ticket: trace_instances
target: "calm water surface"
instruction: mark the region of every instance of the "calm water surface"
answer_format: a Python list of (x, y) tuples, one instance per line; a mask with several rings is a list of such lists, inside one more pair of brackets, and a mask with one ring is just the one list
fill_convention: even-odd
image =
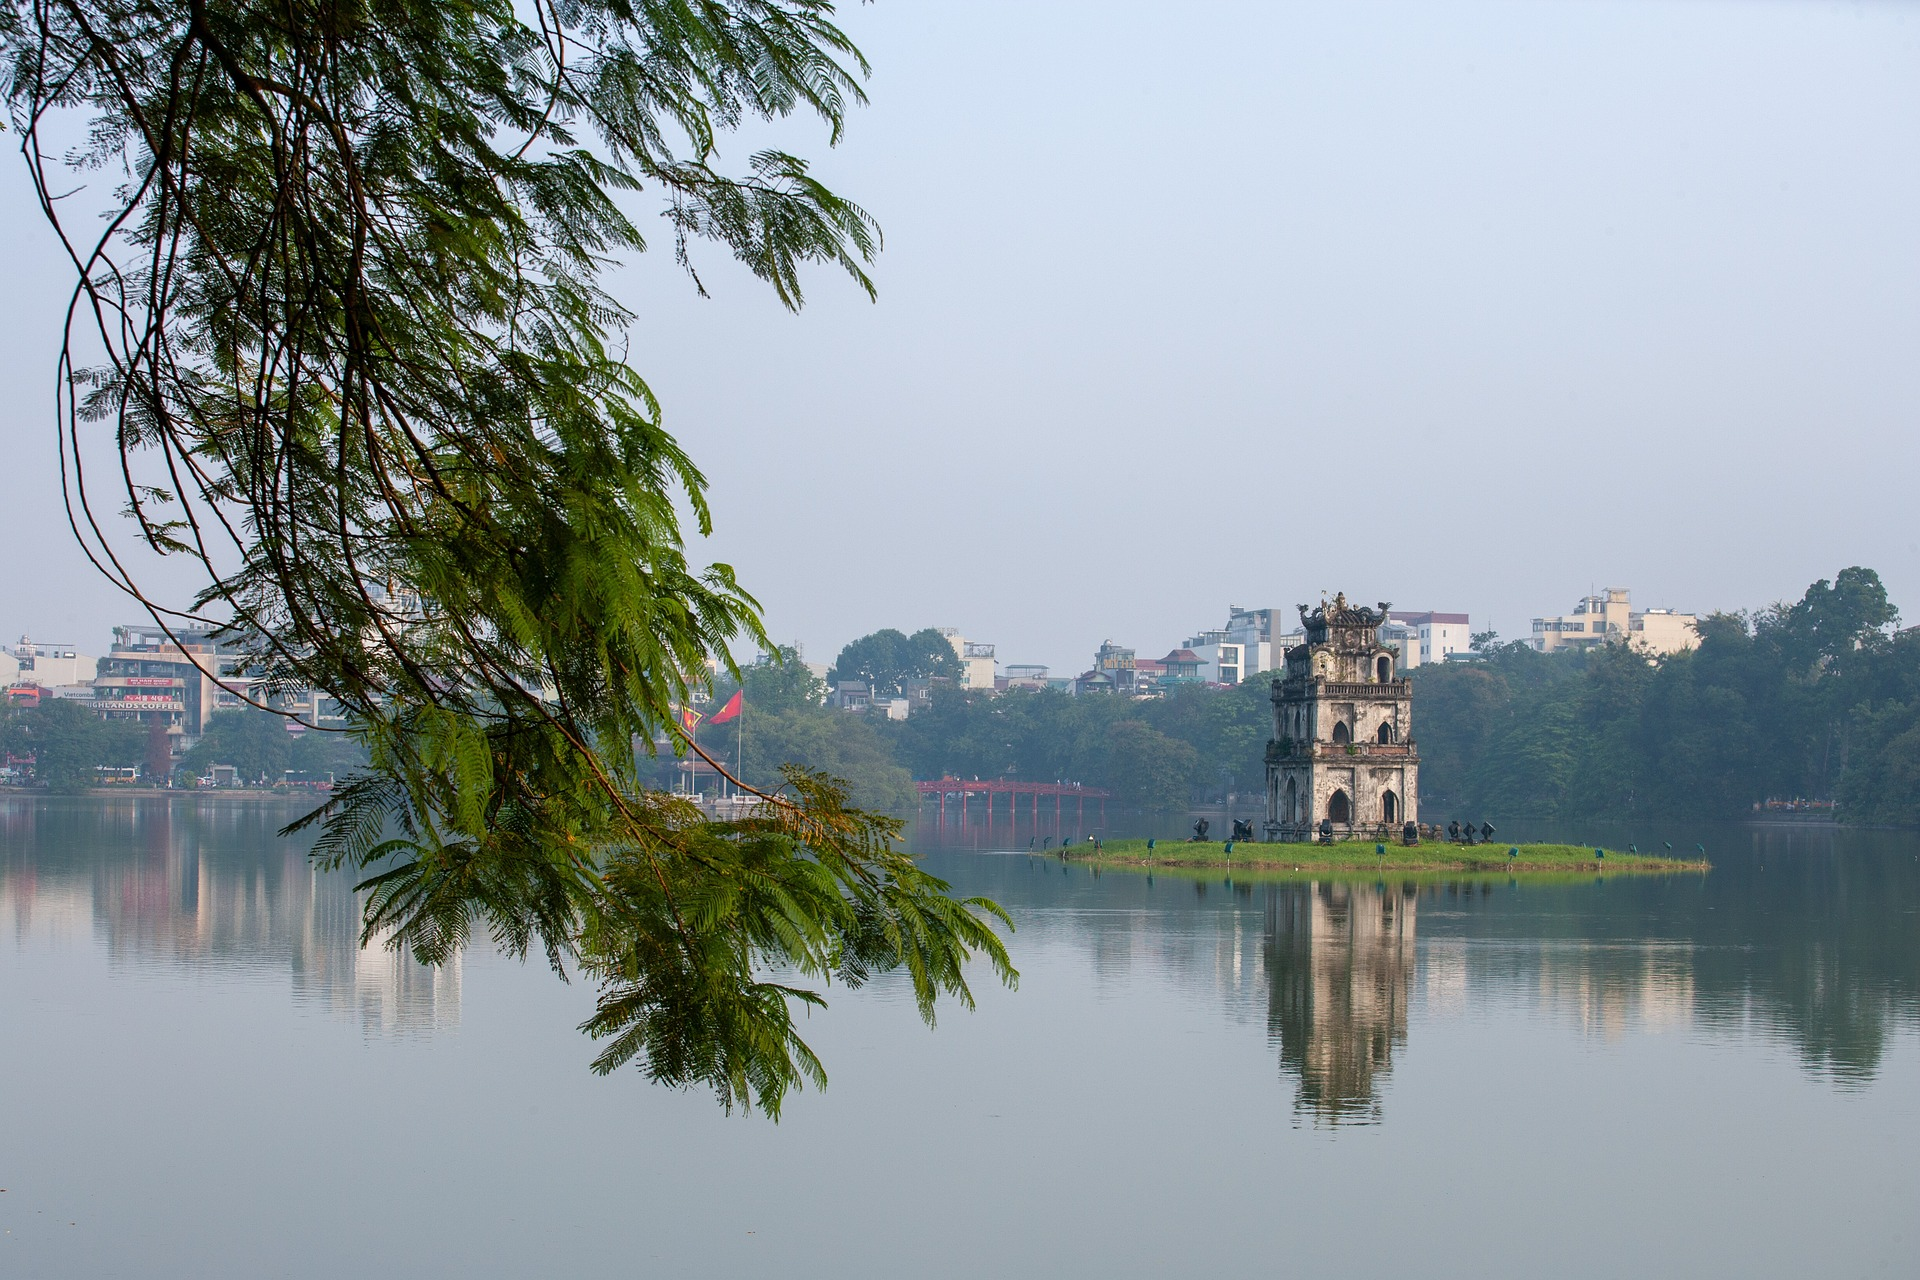
[(590, 991), (477, 948), (442, 973), (356, 946), (353, 893), (271, 835), (280, 813), (0, 799), (0, 1276), (634, 1275), (827, 1277), (989, 1275), (1853, 1276), (1920, 1272), (1920, 837), (1812, 830), (1532, 833), (1709, 844), (1710, 875), (1559, 882), (1325, 883), (1103, 874), (1024, 854), (943, 853), (928, 861), (963, 892), (994, 896), (1015, 914), (1022, 985), (923, 1029), (897, 981), (835, 996), (807, 1028), (834, 1077), (828, 1091), (795, 1096), (782, 1123), (722, 1114), (707, 1096), (588, 1074)]

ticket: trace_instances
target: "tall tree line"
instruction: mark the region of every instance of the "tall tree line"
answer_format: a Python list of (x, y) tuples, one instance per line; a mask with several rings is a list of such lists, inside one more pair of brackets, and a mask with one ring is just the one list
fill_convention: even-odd
[(1897, 630), (1898, 617), (1876, 572), (1856, 566), (1812, 585), (1799, 602), (1703, 619), (1699, 648), (1651, 662), (1622, 646), (1543, 656), (1523, 644), (1484, 645), (1480, 661), (1416, 671), (1415, 728), (1423, 759), (1423, 795), (1468, 810), (1551, 816), (1733, 817), (1770, 798), (1833, 800), (1848, 821), (1905, 823), (1920, 820), (1920, 629)]
[[(1654, 660), (1621, 645), (1548, 655), (1483, 636), (1475, 660), (1415, 669), (1414, 734), (1422, 756), (1422, 792), (1427, 804), (1477, 813), (1548, 817), (1734, 817), (1771, 798), (1833, 799), (1846, 820), (1879, 823), (1920, 822), (1920, 629), (1903, 630), (1877, 573), (1858, 566), (1811, 585), (1798, 602), (1703, 619), (1698, 648)], [(1020, 689), (996, 695), (936, 686), (930, 707), (901, 722), (824, 714), (815, 731), (859, 739), (862, 760), (884, 743), (887, 761), (917, 778), (962, 777), (1072, 780), (1109, 788), (1134, 808), (1163, 811), (1263, 791), (1272, 673), (1260, 673), (1231, 689), (1185, 685), (1153, 702)]]

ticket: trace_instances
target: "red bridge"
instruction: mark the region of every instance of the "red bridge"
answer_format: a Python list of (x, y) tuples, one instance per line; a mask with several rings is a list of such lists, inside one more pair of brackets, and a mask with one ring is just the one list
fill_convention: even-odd
[(997, 795), (1008, 795), (1007, 820), (1010, 830), (1017, 830), (1020, 818), (1018, 811), (1020, 797), (1029, 797), (1030, 831), (1041, 835), (1042, 798), (1051, 797), (1051, 836), (1061, 836), (1065, 824), (1064, 801), (1070, 797), (1075, 803), (1072, 824), (1077, 837), (1084, 825), (1086, 799), (1097, 801), (1099, 825), (1104, 828), (1106, 791), (1076, 783), (1042, 783), (945, 777), (935, 781), (915, 781), (923, 808), (929, 796), (937, 797), (939, 828), (944, 831), (948, 826), (947, 805), (951, 796), (957, 805), (957, 827), (962, 833), (969, 831), (973, 797), (979, 797), (984, 812), (978, 816), (990, 837), (994, 826)]

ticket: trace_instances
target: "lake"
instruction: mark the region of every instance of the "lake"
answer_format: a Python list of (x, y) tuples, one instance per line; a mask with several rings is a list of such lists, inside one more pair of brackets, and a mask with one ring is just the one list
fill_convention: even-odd
[(1462, 1276), (1861, 1276), (1920, 1275), (1920, 836), (1807, 828), (1509, 829), (1504, 837), (1705, 844), (1716, 868), (1706, 875), (1356, 884), (1095, 872), (1026, 853), (938, 852), (927, 862), (962, 893), (993, 896), (1014, 914), (1018, 992), (983, 986), (975, 1013), (948, 1006), (929, 1032), (899, 980), (841, 992), (806, 1024), (832, 1084), (790, 1097), (783, 1120), (723, 1114), (708, 1096), (588, 1073), (591, 990), (477, 947), (440, 973), (356, 944), (357, 910), (348, 880), (313, 872), (266, 807), (0, 798), (0, 1275), (31, 1276), (1154, 1276), (1219, 1273)]

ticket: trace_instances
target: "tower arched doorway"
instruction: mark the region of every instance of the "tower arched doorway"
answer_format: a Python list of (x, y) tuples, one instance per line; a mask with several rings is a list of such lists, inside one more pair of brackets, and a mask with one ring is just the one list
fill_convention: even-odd
[(1340, 721), (1335, 724), (1332, 733), (1332, 741), (1336, 744), (1347, 744), (1351, 742), (1351, 730), (1345, 721)]
[(1301, 820), (1298, 811), (1298, 798), (1295, 780), (1289, 777), (1286, 784), (1284, 802), (1282, 810), (1283, 820), (1290, 824), (1296, 824)]
[(1384, 791), (1382, 798), (1382, 821), (1388, 824), (1393, 824), (1399, 820), (1399, 807), (1397, 797), (1391, 789)]
[(1392, 680), (1392, 661), (1389, 656), (1383, 655), (1377, 659), (1376, 669), (1378, 682), (1384, 683)]
[(1328, 819), (1337, 825), (1349, 825), (1352, 819), (1352, 805), (1345, 790), (1336, 790), (1329, 799), (1327, 813)]

